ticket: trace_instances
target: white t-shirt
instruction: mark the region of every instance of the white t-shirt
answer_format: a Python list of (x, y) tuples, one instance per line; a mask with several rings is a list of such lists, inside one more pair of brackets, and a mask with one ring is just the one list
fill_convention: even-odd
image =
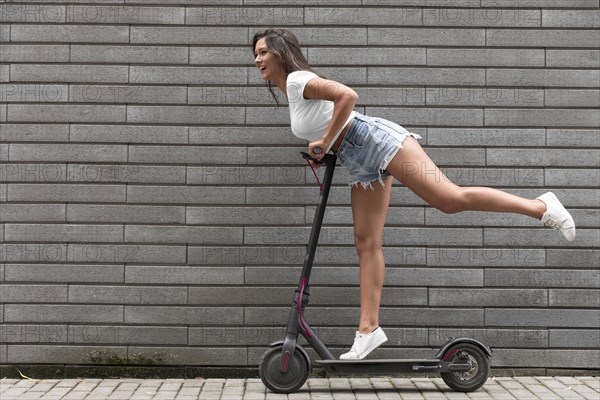
[[(314, 99), (304, 99), (303, 94), (306, 83), (319, 75), (309, 71), (301, 70), (292, 72), (288, 74), (286, 84), (291, 124), (291, 129), (295, 136), (312, 142), (322, 138), (332, 118), (334, 107), (333, 101)], [(353, 110), (347, 120), (336, 134), (325, 153), (328, 153), (345, 126), (355, 117), (355, 111)]]

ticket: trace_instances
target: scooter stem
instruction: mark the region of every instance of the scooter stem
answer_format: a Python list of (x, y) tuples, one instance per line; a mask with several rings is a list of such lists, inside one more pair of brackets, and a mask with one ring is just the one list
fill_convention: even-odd
[[(298, 285), (299, 289), (303, 284), (308, 285), (309, 280), (321, 228), (330, 188), (337, 158), (336, 154), (327, 154), (319, 161), (326, 165), (325, 176), (323, 182), (323, 186), (320, 194), (315, 214), (308, 244), (302, 272)], [(307, 158), (312, 159), (307, 153), (302, 152), (304, 157)]]

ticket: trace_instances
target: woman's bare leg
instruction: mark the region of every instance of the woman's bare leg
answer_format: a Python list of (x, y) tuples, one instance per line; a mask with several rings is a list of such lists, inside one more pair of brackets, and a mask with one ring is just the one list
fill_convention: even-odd
[[(409, 136), (403, 142), (403, 146), (386, 168), (394, 177), (434, 207), (448, 213), (470, 210), (506, 212), (512, 212), (526, 215), (540, 219), (546, 210), (546, 204), (539, 200), (530, 200), (492, 188), (474, 186), (460, 187), (451, 182), (439, 169), (423, 150), (417, 140)], [(361, 306), (359, 328), (359, 333), (369, 333), (379, 325), (379, 310), (384, 278), (385, 265), (382, 249), (382, 239), (383, 229), (391, 194), (392, 176), (384, 179), (385, 189), (377, 182), (373, 182), (373, 190), (364, 188), (360, 185), (352, 186), (351, 199), (354, 224), (354, 239), (360, 262), (360, 300)]]
[(385, 264), (382, 249), (382, 237), (385, 220), (390, 200), (393, 177), (386, 177), (384, 189), (376, 180), (372, 185), (374, 190), (363, 188), (360, 184), (352, 187), (351, 192), (351, 201), (354, 224), (354, 240), (360, 262), (360, 310), (359, 333), (369, 333), (379, 326), (379, 309), (384, 279)]
[(470, 210), (483, 211), (509, 212), (527, 215), (540, 220), (546, 210), (545, 203), (537, 199), (527, 199), (492, 188), (479, 186), (470, 186), (460, 187), (451, 182), (439, 169), (422, 148), (415, 138), (408, 136), (402, 143), (403, 147), (399, 150), (386, 169), (404, 185), (432, 206), (446, 213), (453, 213)]

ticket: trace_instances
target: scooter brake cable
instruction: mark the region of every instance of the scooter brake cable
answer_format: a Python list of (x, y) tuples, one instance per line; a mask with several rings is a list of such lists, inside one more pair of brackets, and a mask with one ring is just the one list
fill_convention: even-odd
[(317, 174), (312, 166), (308, 160), (309, 159), (305, 159), (308, 165), (310, 166), (316, 180), (317, 180), (319, 187), (320, 191), (322, 191), (322, 185), (319, 179)]

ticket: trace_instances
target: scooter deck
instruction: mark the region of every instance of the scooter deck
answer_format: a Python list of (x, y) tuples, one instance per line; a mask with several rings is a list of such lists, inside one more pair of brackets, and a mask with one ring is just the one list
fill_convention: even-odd
[(315, 360), (315, 363), (323, 367), (325, 371), (331, 374), (373, 374), (423, 372), (451, 372), (469, 371), (471, 367), (468, 363), (447, 362), (437, 359), (372, 359), (366, 360)]

